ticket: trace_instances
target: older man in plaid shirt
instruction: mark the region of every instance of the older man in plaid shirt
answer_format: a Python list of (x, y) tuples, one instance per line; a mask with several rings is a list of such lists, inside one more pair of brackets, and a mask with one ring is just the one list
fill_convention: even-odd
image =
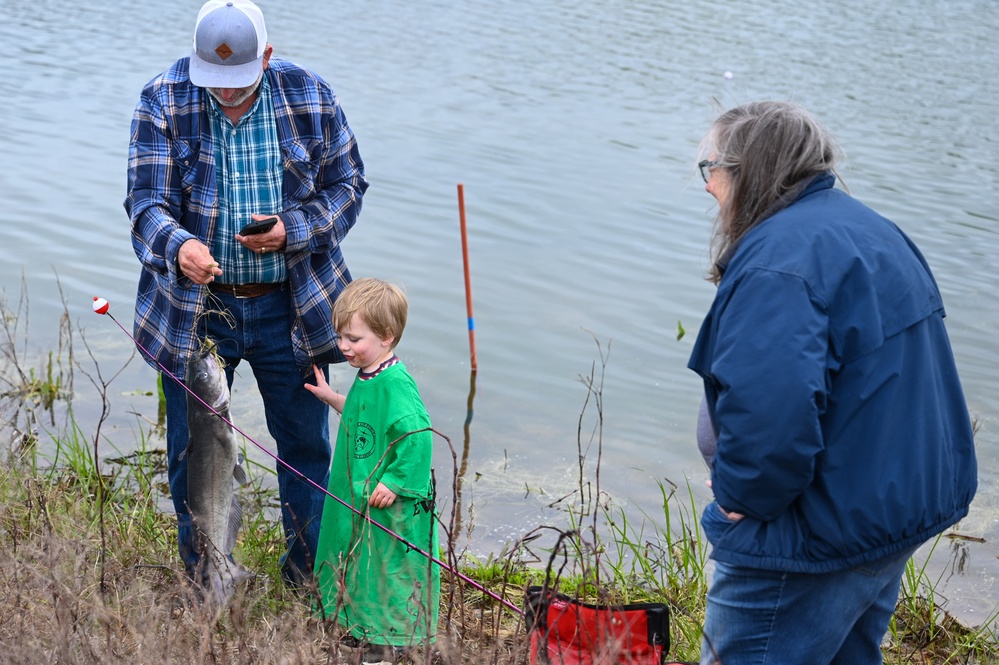
[[(149, 363), (183, 381), (187, 361), (204, 336), (218, 341), (231, 385), (234, 370), (243, 359), (250, 365), (262, 396), (268, 429), (276, 442), (280, 459), (322, 488), (327, 486), (330, 455), (327, 406), (304, 391), (303, 378), (314, 363), (328, 373), (328, 363), (344, 361), (335, 343), (331, 312), (335, 298), (351, 279), (339, 247), (357, 217), (367, 184), (355, 140), (332, 88), (316, 73), (272, 56), (261, 11), (249, 0), (209, 0), (199, 12), (192, 53), (144, 86), (132, 120), (125, 208), (131, 218), (133, 246), (142, 266), (137, 295), (134, 328), (136, 339)], [(279, 463), (278, 482), (288, 549), (282, 559), (282, 576), (291, 586), (302, 586), (311, 575), (323, 496)], [(198, 562), (187, 504), (187, 393), (168, 375), (162, 381), (166, 400), (170, 490), (178, 517), (179, 551), (189, 573), (193, 574)], [(240, 233), (249, 222), (274, 220), (271, 229), (256, 234)]]

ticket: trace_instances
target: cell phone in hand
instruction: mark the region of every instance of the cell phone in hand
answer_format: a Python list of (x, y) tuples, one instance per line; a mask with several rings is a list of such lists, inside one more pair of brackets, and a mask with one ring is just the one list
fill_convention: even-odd
[(240, 235), (244, 236), (257, 234), (266, 232), (273, 228), (279, 219), (279, 216), (272, 216), (264, 219), (252, 221), (243, 227), (239, 232)]

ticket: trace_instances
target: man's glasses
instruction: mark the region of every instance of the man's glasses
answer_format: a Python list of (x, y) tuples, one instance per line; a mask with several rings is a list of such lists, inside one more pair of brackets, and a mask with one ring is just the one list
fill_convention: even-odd
[(711, 170), (719, 165), (719, 161), (703, 160), (698, 163), (698, 167), (701, 175), (705, 183), (709, 181), (711, 174)]

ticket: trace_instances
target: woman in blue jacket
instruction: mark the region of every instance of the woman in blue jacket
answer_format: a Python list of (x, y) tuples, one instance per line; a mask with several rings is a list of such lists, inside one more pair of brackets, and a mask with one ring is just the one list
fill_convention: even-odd
[(965, 516), (977, 486), (972, 427), (945, 327), (942, 299), (928, 265), (914, 243), (896, 226), (834, 186), (837, 149), (830, 135), (804, 108), (788, 103), (758, 101), (721, 114), (705, 139), (701, 167), (707, 189), (719, 202), (711, 277), (719, 289), (702, 326), (688, 366), (704, 378), (707, 416), (718, 440), (710, 466), (715, 501), (703, 511), (702, 522), (716, 567), (708, 599), (701, 663), (736, 664), (881, 663), (880, 643), (896, 604), (903, 567), (918, 546)]

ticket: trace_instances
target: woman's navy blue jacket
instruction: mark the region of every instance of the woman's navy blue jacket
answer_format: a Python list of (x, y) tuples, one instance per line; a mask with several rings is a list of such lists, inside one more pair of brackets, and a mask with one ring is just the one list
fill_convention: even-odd
[[(716, 503), (706, 507), (702, 520), (716, 560), (735, 565), (796, 572), (831, 572), (881, 558), (920, 544), (965, 517), (977, 485), (972, 426), (945, 327), (943, 302), (931, 271), (918, 249), (897, 226), (833, 186), (836, 178), (826, 173), (810, 184), (795, 202), (747, 232), (732, 256), (701, 329), (688, 366), (704, 378), (710, 415), (720, 438), (711, 473)], [(746, 515), (740, 522), (728, 522), (717, 507)]]

